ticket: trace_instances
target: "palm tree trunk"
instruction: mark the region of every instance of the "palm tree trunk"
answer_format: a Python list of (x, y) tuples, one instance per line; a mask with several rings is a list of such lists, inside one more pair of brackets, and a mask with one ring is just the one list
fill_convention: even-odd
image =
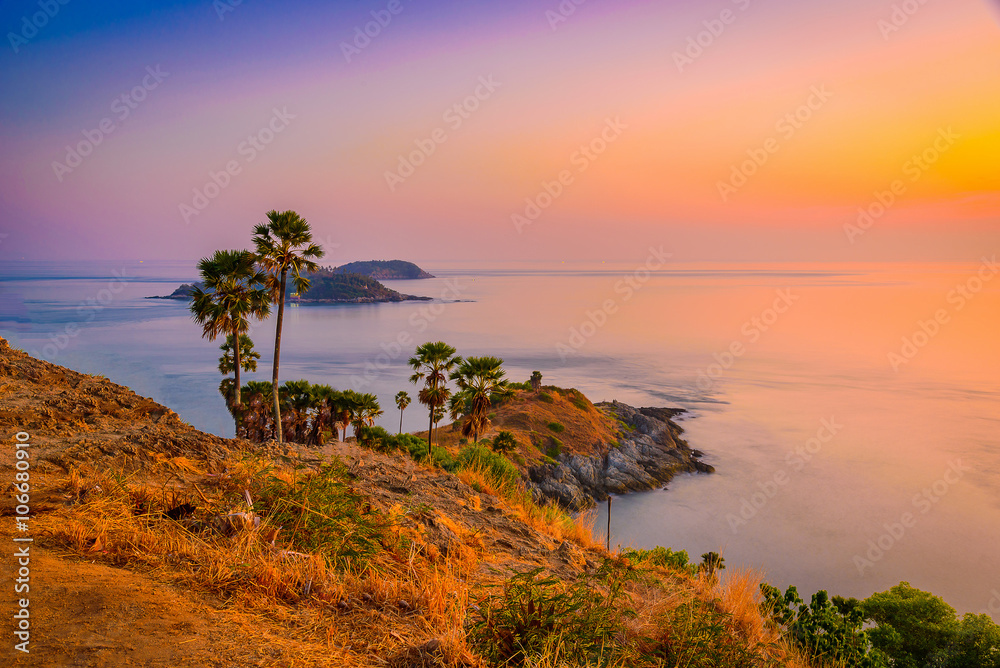
[(233, 400), (234, 404), (232, 409), (235, 425), (235, 436), (239, 438), (241, 405), (241, 356), (239, 336), (239, 332), (237, 330), (234, 334), (235, 387)]
[(282, 443), (282, 430), (279, 400), (279, 392), (278, 388), (279, 370), (280, 345), (287, 274), (287, 269), (284, 269), (281, 274), (280, 287), (280, 293), (278, 297), (278, 308), (272, 373), (274, 418), (275, 424), (274, 430), (277, 442)]
[(399, 435), (401, 435), (402, 426), (403, 414), (403, 410), (402, 408), (400, 409), (401, 413), (400, 420)]

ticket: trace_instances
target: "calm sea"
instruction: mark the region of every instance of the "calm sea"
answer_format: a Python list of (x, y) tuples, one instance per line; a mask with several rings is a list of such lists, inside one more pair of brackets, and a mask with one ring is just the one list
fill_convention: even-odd
[[(577, 387), (595, 401), (617, 399), (630, 404), (685, 407), (687, 439), (718, 469), (714, 476), (680, 476), (666, 490), (615, 498), (612, 513), (612, 545), (685, 549), (695, 558), (711, 549), (723, 553), (728, 567), (759, 567), (773, 584), (861, 597), (903, 581), (943, 597), (961, 612), (1000, 612), (1000, 280), (990, 263), (959, 265), (689, 265), (664, 262), (653, 254), (629, 264), (425, 264), (435, 280), (386, 282), (392, 289), (436, 298), (432, 303), (290, 307), (283, 336), (282, 375), (377, 393), (386, 411), (380, 423), (392, 430), (399, 422), (391, 397), (409, 385), (406, 360), (416, 344), (441, 338), (465, 355), (494, 354), (505, 358), (510, 378), (523, 381), (537, 368), (547, 383)], [(6, 263), (0, 271), (0, 335), (40, 358), (116, 381), (175, 409), (184, 421), (226, 437), (233, 431), (218, 391), (218, 343), (202, 339), (182, 302), (145, 300), (196, 278), (194, 264), (122, 263)], [(272, 325), (264, 322), (251, 333), (263, 358), (258, 379), (268, 380)], [(404, 429), (422, 429), (427, 417), (416, 403), (404, 414)], [(596, 526), (605, 527), (606, 509), (601, 509)]]

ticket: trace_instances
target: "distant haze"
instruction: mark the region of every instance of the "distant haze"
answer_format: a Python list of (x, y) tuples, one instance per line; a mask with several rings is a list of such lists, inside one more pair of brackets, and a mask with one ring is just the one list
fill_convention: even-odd
[(1000, 248), (1000, 21), (1000, 2), (982, 0), (912, 3), (721, 0), (715, 3), (590, 0), (586, 2), (386, 1), (303, 3), (176, 1), (147, 6), (131, 3), (67, 3), (41, 22), (38, 3), (17, 0), (0, 8), (5, 45), (0, 54), (0, 259), (195, 259), (222, 247), (248, 247), (251, 227), (270, 209), (294, 209), (311, 222), (331, 264), (370, 258), (525, 260), (640, 260), (661, 244), (677, 261), (906, 260), (976, 261)]

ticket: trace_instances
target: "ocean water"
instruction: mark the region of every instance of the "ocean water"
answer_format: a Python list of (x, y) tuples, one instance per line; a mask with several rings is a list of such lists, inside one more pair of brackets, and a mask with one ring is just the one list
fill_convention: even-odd
[[(379, 423), (392, 430), (400, 423), (391, 398), (402, 388), (414, 393), (406, 361), (417, 343), (444, 339), (465, 355), (494, 354), (504, 357), (510, 378), (523, 381), (537, 368), (547, 383), (577, 387), (594, 400), (686, 408), (685, 435), (718, 473), (677, 477), (666, 490), (617, 497), (612, 504), (612, 545), (685, 549), (696, 559), (710, 549), (722, 553), (729, 568), (757, 568), (776, 586), (862, 597), (904, 581), (942, 596), (961, 612), (987, 612), (1000, 621), (1000, 278), (993, 264), (976, 260), (965, 265), (790, 264), (738, 265), (665, 263), (652, 254), (633, 263), (502, 264), (422, 263), (437, 279), (385, 282), (395, 290), (434, 297), (432, 302), (367, 305), (305, 305), (288, 308), (283, 336), (281, 375), (376, 393), (387, 411)], [(193, 263), (7, 263), (0, 271), (0, 335), (36, 356), (88, 373), (99, 373), (171, 407), (196, 428), (227, 436), (234, 430), (218, 393), (218, 343), (202, 339), (183, 302), (146, 300), (197, 278)], [(267, 380), (274, 325), (266, 321), (250, 334), (262, 356), (258, 379)], [(403, 414), (404, 429), (423, 429), (427, 416), (416, 403)], [(607, 523), (606, 506), (595, 518), (599, 533)]]

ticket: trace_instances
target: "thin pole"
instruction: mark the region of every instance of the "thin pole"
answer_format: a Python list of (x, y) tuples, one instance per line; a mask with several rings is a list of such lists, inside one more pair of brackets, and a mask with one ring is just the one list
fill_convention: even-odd
[(608, 498), (608, 515), (606, 544), (607, 546), (607, 551), (610, 552), (610, 546), (611, 524), (611, 514), (612, 498), (610, 495)]

